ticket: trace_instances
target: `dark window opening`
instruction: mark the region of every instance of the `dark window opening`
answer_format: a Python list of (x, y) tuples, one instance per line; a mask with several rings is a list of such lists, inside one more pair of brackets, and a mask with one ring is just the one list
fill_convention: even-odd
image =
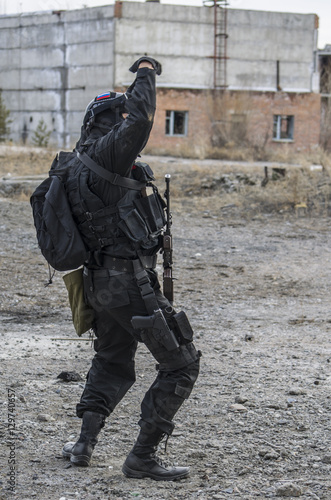
[(188, 111), (166, 111), (165, 134), (172, 136), (187, 136), (187, 131)]
[(289, 141), (293, 140), (294, 132), (294, 115), (274, 115), (273, 130), (273, 140), (280, 140)]
[(325, 55), (320, 57), (320, 93), (325, 94), (331, 94), (331, 55)]

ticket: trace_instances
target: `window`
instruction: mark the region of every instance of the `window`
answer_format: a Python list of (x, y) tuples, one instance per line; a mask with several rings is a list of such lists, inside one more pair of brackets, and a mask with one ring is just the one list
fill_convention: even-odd
[(171, 136), (187, 136), (187, 131), (188, 111), (166, 111), (165, 134)]
[(320, 92), (323, 94), (327, 94), (327, 95), (331, 94), (331, 55), (327, 54), (328, 55), (320, 56), (319, 60), (320, 64)]
[(273, 140), (284, 141), (292, 141), (294, 132), (294, 115), (274, 115), (273, 132)]

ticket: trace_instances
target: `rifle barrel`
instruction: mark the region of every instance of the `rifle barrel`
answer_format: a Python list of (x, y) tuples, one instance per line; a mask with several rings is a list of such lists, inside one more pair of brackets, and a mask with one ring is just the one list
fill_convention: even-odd
[(172, 242), (171, 227), (172, 219), (171, 221), (170, 202), (170, 181), (171, 177), (170, 173), (165, 175), (166, 187), (165, 195), (166, 201), (166, 229), (163, 236), (163, 270), (164, 268), (163, 277), (163, 292), (166, 298), (172, 303), (174, 299), (172, 268), (173, 261), (172, 260)]
[(167, 221), (166, 226), (168, 234), (170, 231), (171, 222), (170, 203), (170, 183), (171, 175), (169, 174), (165, 174), (166, 190), (165, 194), (166, 200), (166, 205), (167, 205), (166, 209)]

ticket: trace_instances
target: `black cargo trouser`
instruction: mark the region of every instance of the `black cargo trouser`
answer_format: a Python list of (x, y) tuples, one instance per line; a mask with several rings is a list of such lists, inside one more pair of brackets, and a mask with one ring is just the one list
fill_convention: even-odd
[[(77, 408), (77, 414), (80, 418), (85, 411), (94, 411), (109, 416), (135, 381), (135, 355), (138, 342), (144, 342), (158, 364), (158, 375), (143, 399), (141, 409), (141, 419), (139, 424), (143, 430), (153, 428), (170, 435), (174, 427), (172, 420), (185, 399), (189, 397), (199, 372), (199, 355), (192, 342), (169, 351), (155, 339), (151, 329), (146, 329), (140, 332), (132, 328), (131, 317), (148, 315), (146, 308), (133, 274), (102, 269), (97, 271), (88, 270), (88, 275), (84, 277), (84, 287), (87, 302), (93, 307), (95, 313), (94, 330), (96, 337), (94, 348), (96, 352), (87, 376), (86, 385)], [(171, 305), (161, 292), (156, 273), (149, 269), (148, 274), (155, 293), (158, 305), (163, 310)]]

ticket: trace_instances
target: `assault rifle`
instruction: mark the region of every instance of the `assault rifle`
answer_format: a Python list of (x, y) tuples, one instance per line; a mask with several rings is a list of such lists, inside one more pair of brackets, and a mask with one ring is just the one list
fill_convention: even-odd
[(174, 298), (172, 267), (173, 262), (172, 257), (173, 250), (172, 247), (172, 238), (171, 229), (172, 219), (172, 215), (170, 211), (170, 181), (171, 177), (170, 173), (165, 175), (166, 189), (165, 193), (166, 205), (166, 227), (163, 234), (163, 246), (162, 244), (163, 252), (163, 294), (169, 301), (172, 305)]

